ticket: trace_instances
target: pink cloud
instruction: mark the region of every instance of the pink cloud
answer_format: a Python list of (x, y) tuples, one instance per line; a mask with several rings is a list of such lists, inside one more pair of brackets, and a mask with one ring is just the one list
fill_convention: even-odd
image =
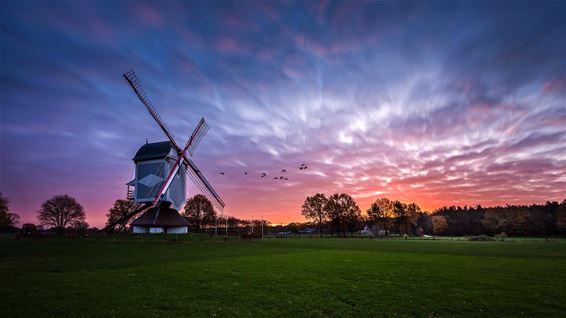
[(156, 9), (154, 6), (149, 3), (142, 2), (138, 2), (134, 4), (134, 11), (140, 20), (144, 23), (151, 25), (162, 25), (164, 21), (163, 17), (160, 10)]
[(239, 54), (243, 53), (248, 50), (238, 42), (234, 37), (222, 36), (215, 42), (215, 48), (222, 53), (229, 54)]
[(548, 81), (543, 85), (543, 92), (548, 93), (559, 92), (560, 90), (563, 94), (566, 90), (566, 76), (560, 76), (556, 78)]

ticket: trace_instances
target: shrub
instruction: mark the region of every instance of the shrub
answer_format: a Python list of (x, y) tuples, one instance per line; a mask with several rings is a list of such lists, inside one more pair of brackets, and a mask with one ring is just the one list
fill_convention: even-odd
[(471, 241), (494, 241), (496, 240), (492, 237), (485, 235), (480, 235), (476, 236), (468, 237), (468, 240)]
[(507, 234), (504, 232), (501, 232), (501, 233), (494, 236), (502, 241), (506, 240), (504, 239), (507, 238)]

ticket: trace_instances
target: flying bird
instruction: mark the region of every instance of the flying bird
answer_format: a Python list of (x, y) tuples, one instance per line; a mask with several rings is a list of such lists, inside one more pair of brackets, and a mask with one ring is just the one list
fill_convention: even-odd
[(264, 178), (267, 174), (265, 172), (261, 174), (261, 178)]
[(284, 173), (286, 172), (286, 169), (282, 169), (281, 172)]
[(222, 175), (226, 174), (224, 172), (220, 172), (221, 176)]

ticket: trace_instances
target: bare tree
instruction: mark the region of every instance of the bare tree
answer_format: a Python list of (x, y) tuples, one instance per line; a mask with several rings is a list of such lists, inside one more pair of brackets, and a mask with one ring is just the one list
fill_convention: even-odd
[(195, 228), (195, 231), (198, 233), (204, 227), (208, 225), (212, 225), (216, 217), (216, 212), (213, 207), (211, 202), (202, 194), (199, 194), (187, 200), (186, 204), (184, 208), (184, 215)]
[(350, 195), (343, 193), (341, 194), (334, 194), (328, 198), (328, 201), (325, 207), (329, 217), (335, 225), (339, 227), (342, 232), (344, 237), (346, 237), (346, 229), (349, 225), (358, 221), (361, 217), (361, 211), (356, 203)]
[(0, 227), (12, 227), (16, 225), (19, 221), (19, 217), (17, 214), (11, 213), (9, 211), (9, 200), (7, 197), (3, 196), (1, 192), (0, 193)]
[[(108, 210), (109, 214), (106, 214), (107, 219), (106, 226), (114, 224), (118, 221), (124, 216), (130, 212), (130, 208), (132, 205), (132, 201), (123, 199), (117, 199), (114, 203), (113, 207)], [(118, 227), (117, 231), (121, 231), (133, 221), (131, 218), (127, 223), (121, 224), (116, 224)]]
[(72, 197), (68, 195), (56, 195), (43, 203), (41, 209), (37, 212), (39, 213), (38, 218), (41, 224), (53, 227), (60, 231), (63, 230), (69, 226), (76, 227), (80, 227), (87, 222), (85, 222), (86, 216), (83, 207)]
[(324, 195), (325, 194), (318, 193), (313, 196), (306, 198), (304, 204), (302, 205), (302, 209), (301, 213), (307, 219), (317, 221), (319, 226), (320, 237), (322, 237), (322, 227), (323, 221), (328, 220), (328, 214), (325, 207), (328, 201)]

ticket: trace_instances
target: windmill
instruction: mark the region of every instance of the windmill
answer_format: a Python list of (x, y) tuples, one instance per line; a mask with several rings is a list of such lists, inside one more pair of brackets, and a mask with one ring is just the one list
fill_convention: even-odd
[(192, 156), (196, 148), (209, 128), (203, 117), (201, 119), (183, 148), (175, 141), (174, 137), (156, 111), (139, 82), (133, 70), (122, 74), (137, 96), (164, 133), (168, 140), (162, 142), (148, 143), (140, 147), (133, 159), (135, 163), (135, 179), (128, 183), (128, 196), (132, 200), (127, 212), (119, 219), (102, 230), (114, 229), (118, 225), (118, 229), (124, 228), (127, 223), (135, 216), (140, 215), (132, 224), (134, 233), (187, 233), (188, 223), (178, 212), (186, 200), (186, 181), (188, 176), (193, 182), (218, 210), (223, 211), (225, 204), (193, 161), (187, 157)]

